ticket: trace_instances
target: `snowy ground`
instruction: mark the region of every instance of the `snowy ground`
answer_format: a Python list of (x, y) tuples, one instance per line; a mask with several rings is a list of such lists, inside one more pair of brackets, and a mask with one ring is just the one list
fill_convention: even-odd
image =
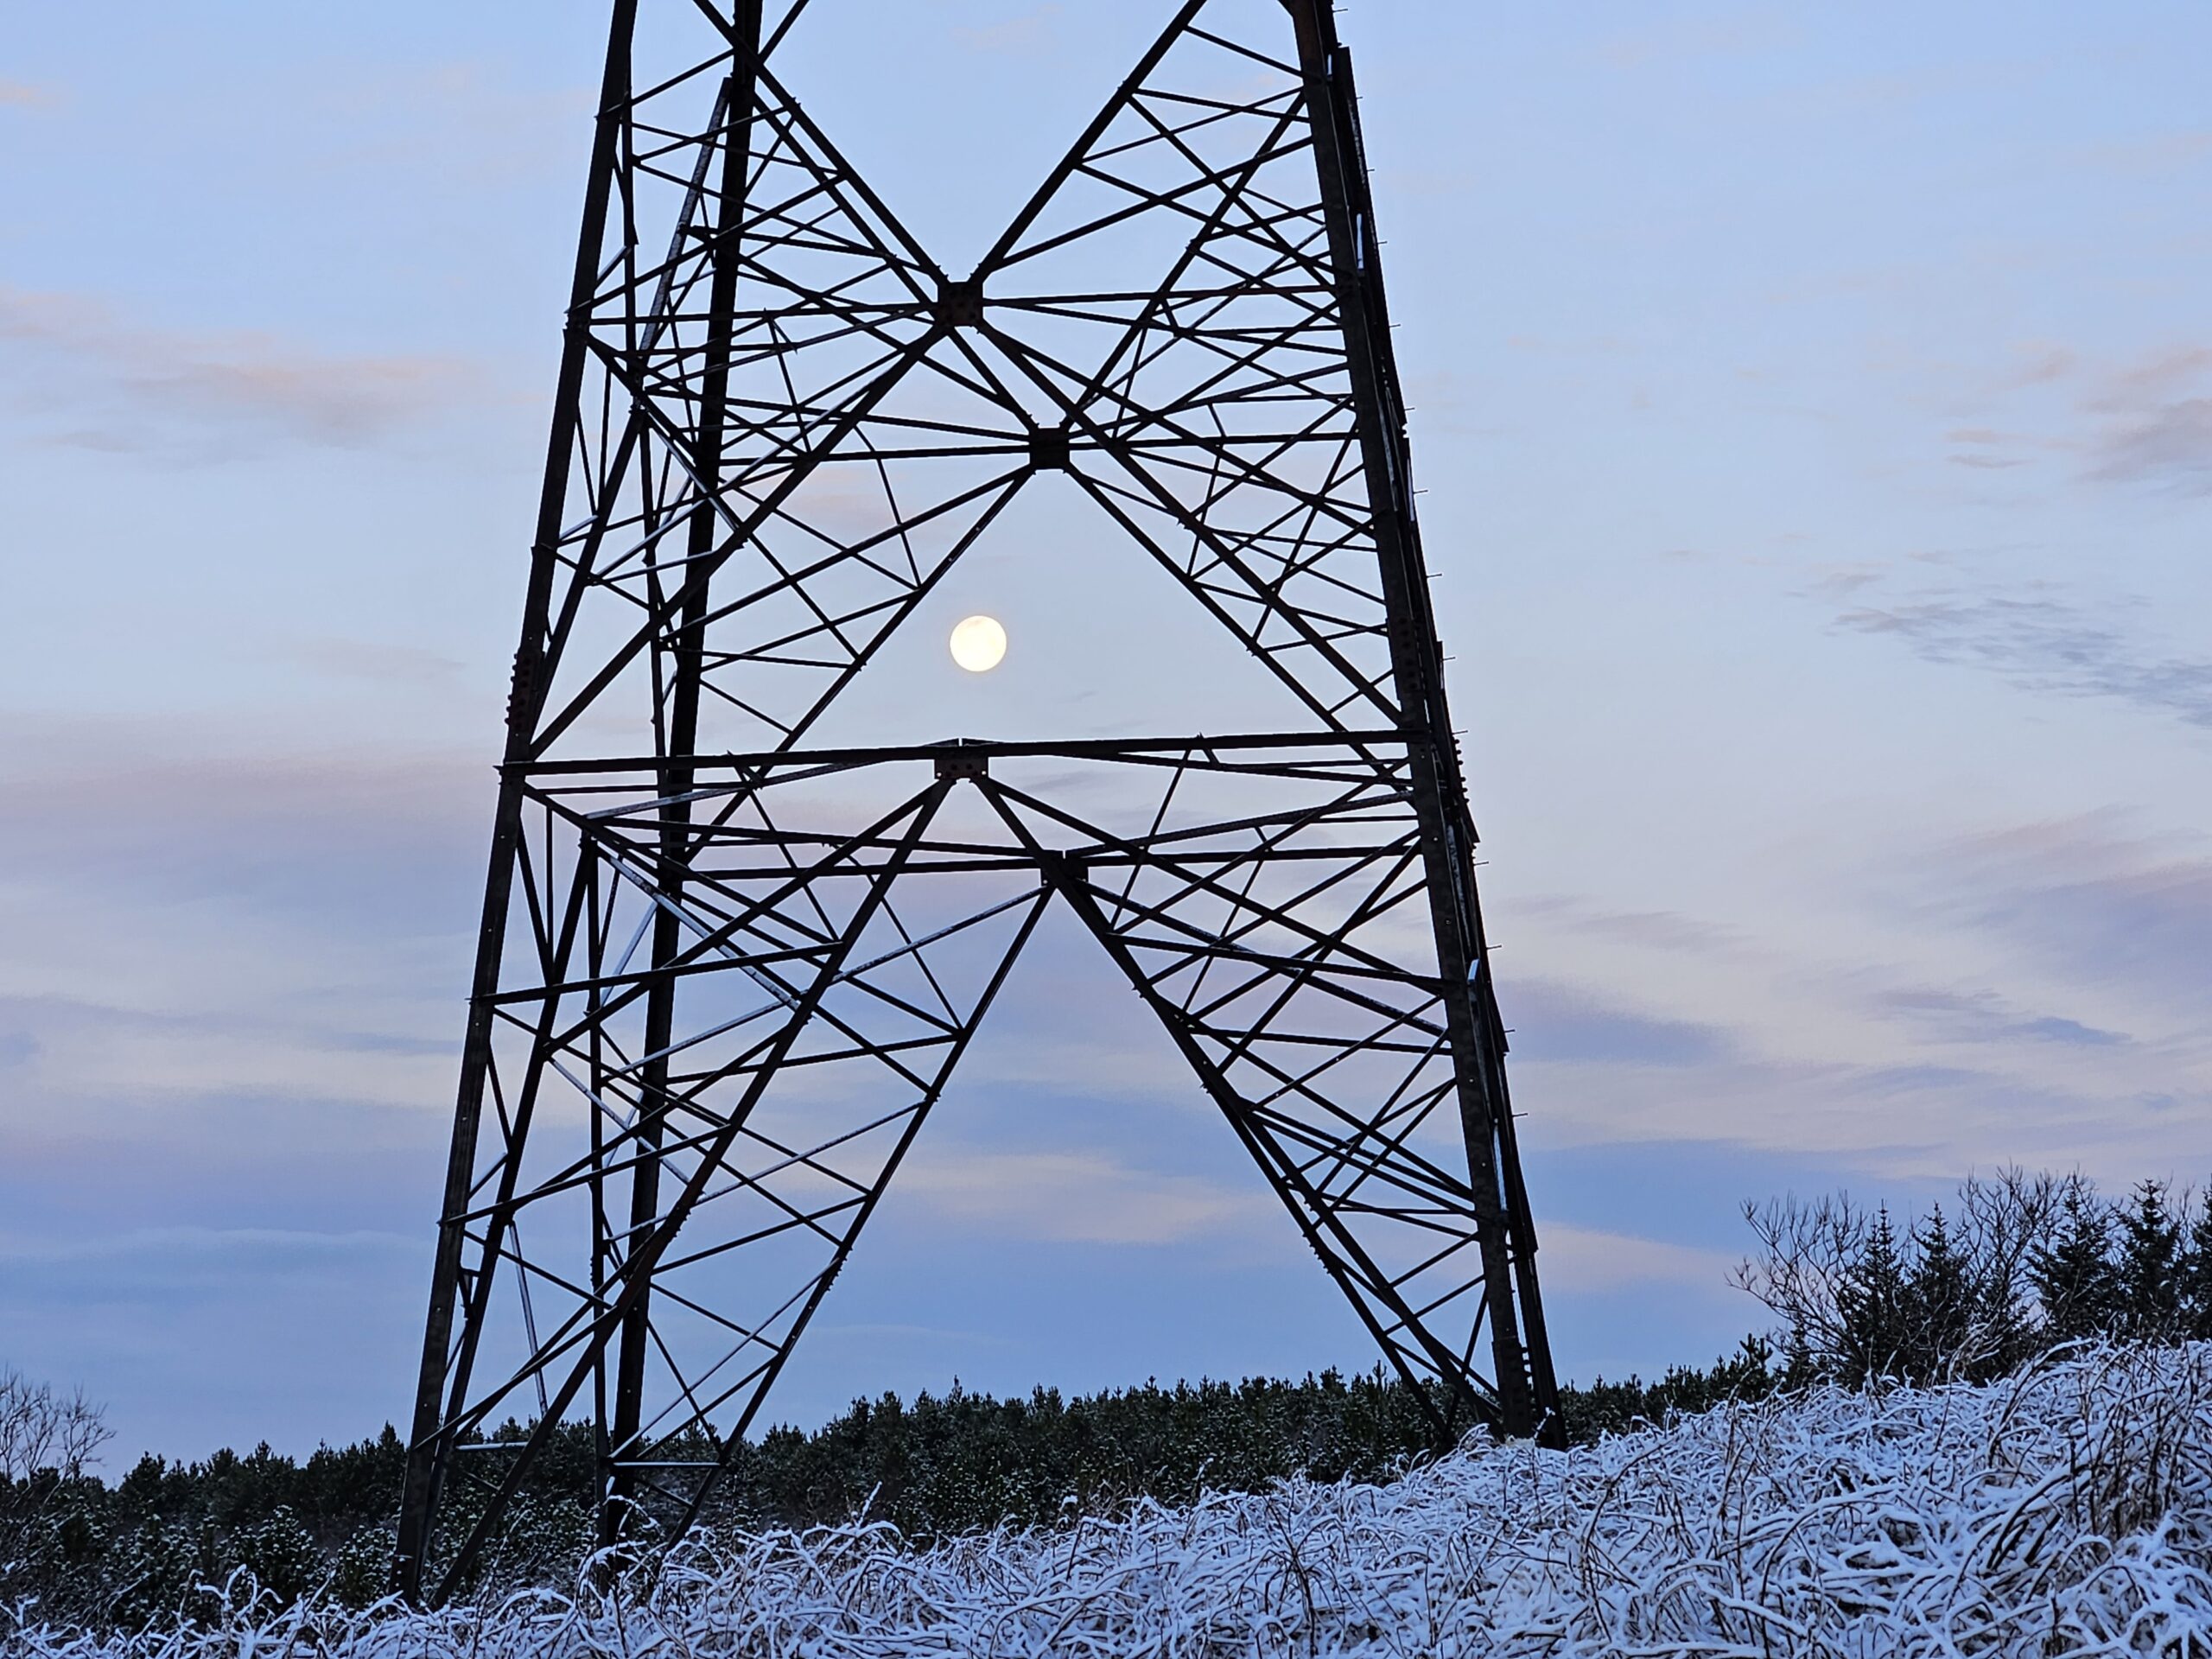
[(2002, 1385), (1843, 1395), (1735, 1408), (1566, 1454), (1515, 1446), (1468, 1450), (1382, 1487), (1300, 1483), (1057, 1531), (984, 1535), (916, 1550), (881, 1526), (731, 1538), (693, 1548), (626, 1594), (533, 1595), (494, 1608), (417, 1614), (261, 1608), (220, 1630), (105, 1643), (17, 1630), (6, 1644), (35, 1656), (138, 1659), (329, 1653), (353, 1659), (731, 1656), (1070, 1655), (1713, 1656), (2212, 1654), (2212, 1344), (2146, 1354), (2101, 1351), (2044, 1363)]

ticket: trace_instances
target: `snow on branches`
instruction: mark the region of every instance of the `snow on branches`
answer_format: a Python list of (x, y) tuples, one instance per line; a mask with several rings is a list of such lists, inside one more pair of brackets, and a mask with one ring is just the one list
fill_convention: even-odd
[(2176, 1348), (2087, 1347), (2048, 1357), (1995, 1383), (1813, 1393), (1734, 1405), (1566, 1452), (1477, 1443), (1384, 1485), (1302, 1483), (1025, 1531), (999, 1530), (919, 1549), (883, 1523), (693, 1539), (607, 1584), (419, 1614), (390, 1604), (358, 1614), (313, 1601), (281, 1608), (234, 1582), (228, 1621), (201, 1630), (107, 1639), (0, 1624), (0, 1646), (46, 1659), (208, 1659), (247, 1652), (367, 1659), (567, 1659), (567, 1656), (2002, 1656), (2212, 1652), (2212, 1344)]

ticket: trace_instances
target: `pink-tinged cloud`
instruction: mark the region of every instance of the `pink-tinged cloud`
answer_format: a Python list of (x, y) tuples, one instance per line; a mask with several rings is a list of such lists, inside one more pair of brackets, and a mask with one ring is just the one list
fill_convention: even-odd
[(262, 330), (176, 328), (136, 318), (96, 295), (0, 289), (0, 341), (12, 347), (16, 377), (54, 441), (114, 451), (182, 449), (224, 454), (279, 438), (344, 448), (370, 445), (474, 402), (477, 378), (458, 359), (426, 354), (340, 353)]
[(990, 25), (953, 28), (952, 37), (962, 48), (973, 51), (1020, 56), (1033, 56), (1049, 51), (1056, 44), (1055, 21), (1063, 8), (1049, 0), (1028, 11)]

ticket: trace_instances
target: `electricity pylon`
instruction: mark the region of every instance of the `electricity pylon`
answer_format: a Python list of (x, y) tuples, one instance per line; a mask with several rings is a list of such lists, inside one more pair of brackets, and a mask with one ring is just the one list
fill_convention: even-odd
[[(696, 1519), (1048, 906), (1061, 903), (1125, 977), (1443, 1437), (1473, 1424), (1555, 1435), (1555, 1393), (1474, 875), (1474, 833), (1444, 694), (1351, 70), (1327, 0), (1187, 0), (973, 270), (941, 268), (785, 86), (777, 53), (806, 1), (615, 0), (508, 727), (401, 1520), (397, 1580), (410, 1596), (464, 1584), (568, 1421), (590, 1425), (604, 1538)], [(1090, 505), (1110, 556), (1163, 575), (1287, 712), (1270, 729), (1224, 732), (1194, 675), (1187, 727), (1165, 736), (824, 744), (820, 724), (858, 697), (873, 660), (1024, 488), (1049, 475)]]

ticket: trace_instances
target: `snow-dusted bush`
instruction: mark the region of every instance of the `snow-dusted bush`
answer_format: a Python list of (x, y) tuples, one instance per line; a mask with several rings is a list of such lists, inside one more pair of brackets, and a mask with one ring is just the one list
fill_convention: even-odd
[(610, 1590), (531, 1593), (494, 1606), (415, 1613), (388, 1605), (355, 1615), (310, 1603), (280, 1608), (234, 1583), (228, 1620), (204, 1630), (105, 1640), (18, 1624), (0, 1641), (41, 1659), (214, 1659), (214, 1656), (342, 1655), (353, 1659), (539, 1659), (543, 1656), (1024, 1655), (1770, 1656), (2212, 1654), (2212, 1344), (2178, 1350), (2086, 1350), (2046, 1358), (2002, 1383), (1813, 1395), (1736, 1405), (1571, 1452), (1476, 1446), (1385, 1485), (1301, 1482), (1052, 1529), (979, 1535), (918, 1550), (882, 1524), (695, 1540)]

